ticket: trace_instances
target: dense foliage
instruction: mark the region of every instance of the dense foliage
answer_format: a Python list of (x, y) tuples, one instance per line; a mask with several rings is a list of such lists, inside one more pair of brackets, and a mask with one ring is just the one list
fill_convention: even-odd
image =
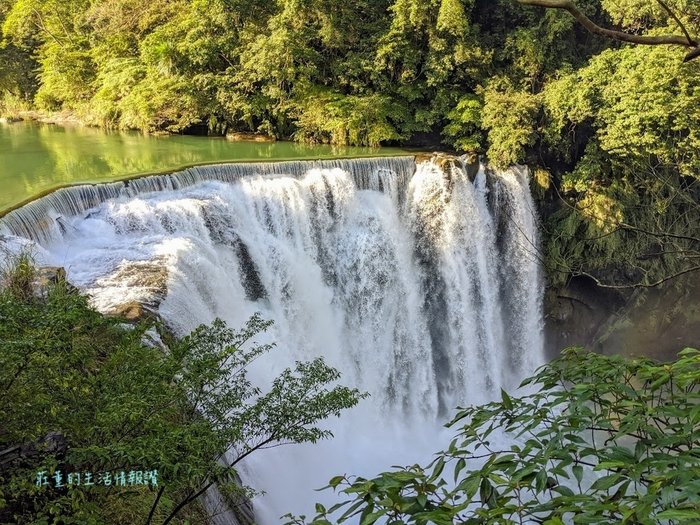
[[(251, 491), (238, 486), (234, 467), (241, 459), (264, 448), (286, 443), (314, 442), (330, 435), (318, 423), (356, 404), (362, 395), (355, 390), (336, 385), (339, 374), (319, 359), (285, 370), (264, 392), (251, 384), (245, 367), (272, 346), (255, 344), (252, 339), (270, 324), (254, 316), (241, 331), (233, 331), (219, 321), (199, 328), (181, 341), (170, 341), (167, 349), (160, 346), (158, 334), (145, 325), (126, 329), (118, 319), (106, 318), (88, 306), (87, 300), (62, 281), (48, 287), (44, 297), (36, 297), (34, 269), (22, 258), (0, 291), (0, 523), (154, 523), (181, 522), (207, 515), (196, 503), (199, 495), (213, 483), (235, 503)], [(114, 473), (157, 470), (157, 485), (67, 486), (66, 472)], [(36, 483), (39, 471), (52, 480), (56, 471), (63, 472), (63, 487)], [(62, 441), (64, 446), (49, 446)]]
[[(368, 480), (341, 476), (331, 479), (329, 488), (338, 489), (344, 500), (330, 509), (317, 505), (317, 516), (309, 522), (315, 525), (350, 522), (371, 525), (375, 523), (507, 525), (529, 523), (548, 525), (600, 523), (643, 524), (696, 524), (700, 513), (700, 352), (686, 348), (675, 363), (661, 364), (644, 359), (630, 361), (571, 349), (524, 383), (532, 392), (516, 399), (503, 392), (501, 401), (460, 410), (449, 426), (460, 429), (451, 444), (426, 467), (415, 465), (386, 472)], [(306, 523), (305, 517), (290, 518), (289, 524)]]
[[(488, 149), (492, 160), (502, 165), (522, 160), (525, 148), (541, 140), (537, 133), (546, 100), (566, 92), (561, 81), (582, 68), (607, 42), (593, 39), (565, 13), (520, 6), (513, 0), (484, 1), (470, 0), (357, 0), (349, 3), (332, 0), (157, 0), (149, 3), (130, 0), (69, 1), (61, 0), (3, 0), (0, 4), (3, 45), (0, 89), (33, 100), (44, 109), (72, 109), (99, 123), (152, 130), (182, 130), (199, 123), (220, 131), (231, 128), (342, 143), (371, 144), (410, 138), (416, 132), (439, 132), (447, 143), (461, 149)], [(593, 16), (635, 32), (676, 27), (666, 12), (642, 1), (583, 0), (578, 4)], [(669, 48), (664, 62), (638, 63), (640, 76), (652, 70), (670, 79), (683, 54)], [(583, 119), (584, 113), (563, 110), (549, 118), (548, 129), (563, 125), (566, 116)], [(685, 2), (678, 0), (669, 3), (680, 11), (691, 30), (697, 29), (699, 17), (687, 12)], [(613, 78), (592, 73), (588, 89), (595, 88), (595, 81), (614, 86)], [(24, 80), (34, 76), (26, 61), (37, 60), (35, 83)], [(622, 89), (647, 91), (646, 87), (628, 84)], [(606, 109), (591, 100), (589, 110)], [(580, 97), (573, 93), (567, 105), (573, 105)], [(686, 70), (698, 71), (691, 63)]]
[[(700, 247), (698, 200), (700, 60), (682, 64), (683, 48), (621, 45), (589, 34), (565, 12), (520, 5), (516, 0), (153, 0), (0, 0), (0, 103), (6, 114), (29, 107), (71, 111), (91, 124), (151, 131), (251, 131), (300, 140), (365, 145), (426, 142), (464, 151), (486, 153), (494, 166), (525, 162), (544, 168), (538, 181), (551, 193), (555, 188), (568, 202), (548, 223), (547, 265), (554, 280), (585, 273), (609, 283), (650, 283), (696, 266)], [(679, 27), (660, 2), (641, 0), (577, 0), (576, 4), (599, 24), (638, 34), (679, 33)], [(666, 4), (693, 35), (700, 34), (700, 10), (688, 0), (667, 0)]]

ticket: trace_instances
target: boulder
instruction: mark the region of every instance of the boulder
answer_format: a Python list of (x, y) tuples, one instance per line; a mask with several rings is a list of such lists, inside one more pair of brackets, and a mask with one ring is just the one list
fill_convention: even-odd
[(158, 318), (157, 314), (151, 307), (139, 302), (131, 302), (116, 306), (105, 314), (114, 317), (118, 317), (130, 323), (138, 323), (145, 320), (154, 320)]
[(19, 464), (23, 464), (32, 459), (50, 454), (60, 458), (64, 457), (68, 447), (66, 436), (58, 432), (50, 432), (38, 440), (24, 443), (16, 444), (0, 451), (0, 472), (14, 468)]
[(263, 142), (268, 143), (272, 142), (276, 142), (276, 138), (271, 136), (262, 134), (254, 133), (235, 132), (233, 133), (228, 133), (225, 138), (230, 141), (244, 141)]
[(473, 182), (480, 168), (480, 162), (477, 154), (468, 154), (462, 157), (450, 154), (438, 152), (432, 153), (422, 153), (415, 156), (416, 165), (425, 162), (433, 162), (443, 171), (448, 180), (451, 178), (452, 167), (459, 167), (464, 169), (469, 179)]
[(64, 267), (38, 267), (31, 285), (31, 295), (37, 298), (44, 298), (46, 297), (51, 286), (60, 283), (64, 283), (72, 290), (76, 290), (76, 288), (66, 281), (66, 272)]

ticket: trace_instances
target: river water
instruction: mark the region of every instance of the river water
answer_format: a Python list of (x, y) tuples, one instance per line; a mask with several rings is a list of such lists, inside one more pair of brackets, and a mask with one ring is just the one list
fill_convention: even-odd
[(79, 183), (104, 182), (141, 174), (172, 171), (191, 165), (232, 161), (249, 161), (378, 156), (400, 154), (401, 150), (389, 148), (369, 148), (310, 145), (287, 142), (264, 143), (254, 142), (232, 142), (225, 139), (188, 136), (149, 136), (134, 132), (112, 132), (75, 125), (67, 126), (21, 122), (8, 124), (0, 122), (0, 214), (6, 209), (60, 186)]

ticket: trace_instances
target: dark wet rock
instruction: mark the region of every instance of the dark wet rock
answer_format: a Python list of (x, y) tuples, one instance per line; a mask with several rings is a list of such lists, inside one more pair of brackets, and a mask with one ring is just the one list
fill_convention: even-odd
[(137, 323), (146, 320), (156, 320), (158, 316), (157, 312), (151, 308), (139, 302), (131, 302), (114, 307), (107, 315), (121, 318), (130, 323)]
[(238, 257), (240, 270), (242, 275), (243, 286), (247, 297), (250, 301), (255, 301), (266, 298), (268, 295), (260, 276), (257, 266), (253, 260), (245, 243), (239, 237), (236, 247), (236, 252)]
[[(253, 525), (256, 523), (253, 505), (251, 500), (241, 493), (244, 491), (234, 491), (227, 493), (222, 492), (217, 485), (212, 485), (205, 495), (204, 501), (205, 507), (212, 516), (211, 521), (211, 525)], [(239, 487), (243, 487), (242, 479), (234, 471), (235, 482)]]
[(34, 441), (17, 444), (0, 451), (0, 473), (6, 470), (20, 466), (41, 457), (48, 455), (52, 455), (58, 458), (63, 458), (68, 449), (67, 439), (64, 435), (58, 432), (50, 432), (38, 440)]
[(474, 154), (470, 154), (463, 157), (439, 152), (432, 153), (423, 153), (415, 155), (415, 160), (416, 164), (427, 162), (433, 162), (439, 167), (450, 184), (452, 175), (454, 169), (464, 169), (470, 181), (473, 182), (480, 168), (480, 162), (478, 156)]
[(574, 346), (590, 347), (596, 339), (596, 335), (614, 312), (624, 304), (624, 298), (615, 292), (597, 287), (593, 282), (587, 279), (572, 279), (567, 285), (556, 289), (548, 289), (545, 298), (545, 334), (546, 348), (548, 356), (554, 358), (562, 349)]
[(59, 283), (65, 283), (71, 290), (76, 290), (76, 288), (69, 284), (66, 279), (66, 272), (64, 267), (41, 267), (36, 270), (34, 278), (31, 285), (31, 292), (33, 297), (40, 298), (44, 298), (48, 295), (48, 290), (53, 286)]
[(663, 361), (670, 361), (676, 358), (679, 351), (686, 347), (697, 347), (700, 341), (700, 308), (697, 304), (697, 298), (700, 294), (700, 283), (696, 277), (689, 276), (662, 288), (628, 290), (623, 292), (599, 287), (589, 279), (579, 278), (560, 288), (548, 290), (545, 299), (545, 328), (547, 352), (550, 358), (556, 357), (562, 349), (572, 346), (580, 346), (607, 355), (622, 355), (626, 357), (648, 357)]
[(272, 136), (268, 135), (255, 133), (250, 133), (236, 132), (226, 134), (226, 139), (230, 141), (243, 141), (266, 142), (276, 142), (276, 138)]
[(649, 357), (663, 361), (671, 361), (677, 359), (677, 353), (687, 347), (697, 348), (700, 344), (700, 307), (697, 300), (700, 295), (700, 279), (692, 274), (671, 282), (667, 286), (649, 289), (638, 289), (632, 294), (623, 307), (616, 311), (601, 328), (593, 346), (593, 350), (606, 354), (616, 354), (628, 357)]
[(480, 162), (479, 157), (475, 154), (470, 154), (465, 157), (463, 162), (467, 173), (468, 178), (473, 182), (478, 174), (480, 167)]
[(122, 263), (114, 272), (97, 280), (91, 291), (96, 295), (94, 291), (101, 289), (113, 289), (117, 292), (109, 295), (117, 295), (120, 290), (128, 291), (130, 299), (123, 303), (107, 305), (97, 304), (98, 308), (107, 315), (121, 317), (130, 322), (137, 322), (157, 316), (158, 307), (167, 295), (168, 271), (165, 262), (157, 259), (152, 261), (131, 261)]
[(111, 279), (122, 282), (125, 286), (132, 287), (136, 287), (147, 290), (151, 294), (152, 298), (161, 301), (167, 294), (168, 271), (164, 261), (155, 260), (153, 261), (141, 261), (124, 263), (111, 275)]

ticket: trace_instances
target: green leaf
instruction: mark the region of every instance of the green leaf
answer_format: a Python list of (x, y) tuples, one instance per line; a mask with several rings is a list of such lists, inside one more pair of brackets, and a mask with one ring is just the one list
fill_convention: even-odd
[(345, 477), (341, 475), (337, 476), (334, 476), (329, 482), (329, 486), (335, 489), (338, 485), (344, 481)]
[(697, 520), (700, 515), (698, 509), (669, 509), (656, 514), (656, 519), (681, 520), (690, 519)]
[(624, 479), (618, 474), (613, 474), (611, 475), (604, 476), (595, 480), (591, 487), (594, 490), (606, 490), (619, 483)]
[(438, 479), (442, 473), (446, 462), (444, 458), (440, 457), (436, 462), (431, 475), (429, 479), (432, 482)]
[(558, 517), (554, 517), (548, 519), (543, 522), (543, 525), (564, 525), (564, 522)]
[(368, 513), (362, 517), (361, 522), (360, 520), (360, 525), (371, 525), (377, 521), (381, 516), (385, 515), (388, 511), (387, 509), (383, 509), (376, 512)]
[(512, 410), (513, 408), (513, 404), (512, 400), (505, 390), (501, 388), (501, 393), (502, 403), (505, 409), (508, 410)]
[(465, 468), (466, 464), (466, 462), (464, 458), (460, 458), (457, 462), (454, 469), (454, 482), (456, 483), (457, 480), (461, 471)]

